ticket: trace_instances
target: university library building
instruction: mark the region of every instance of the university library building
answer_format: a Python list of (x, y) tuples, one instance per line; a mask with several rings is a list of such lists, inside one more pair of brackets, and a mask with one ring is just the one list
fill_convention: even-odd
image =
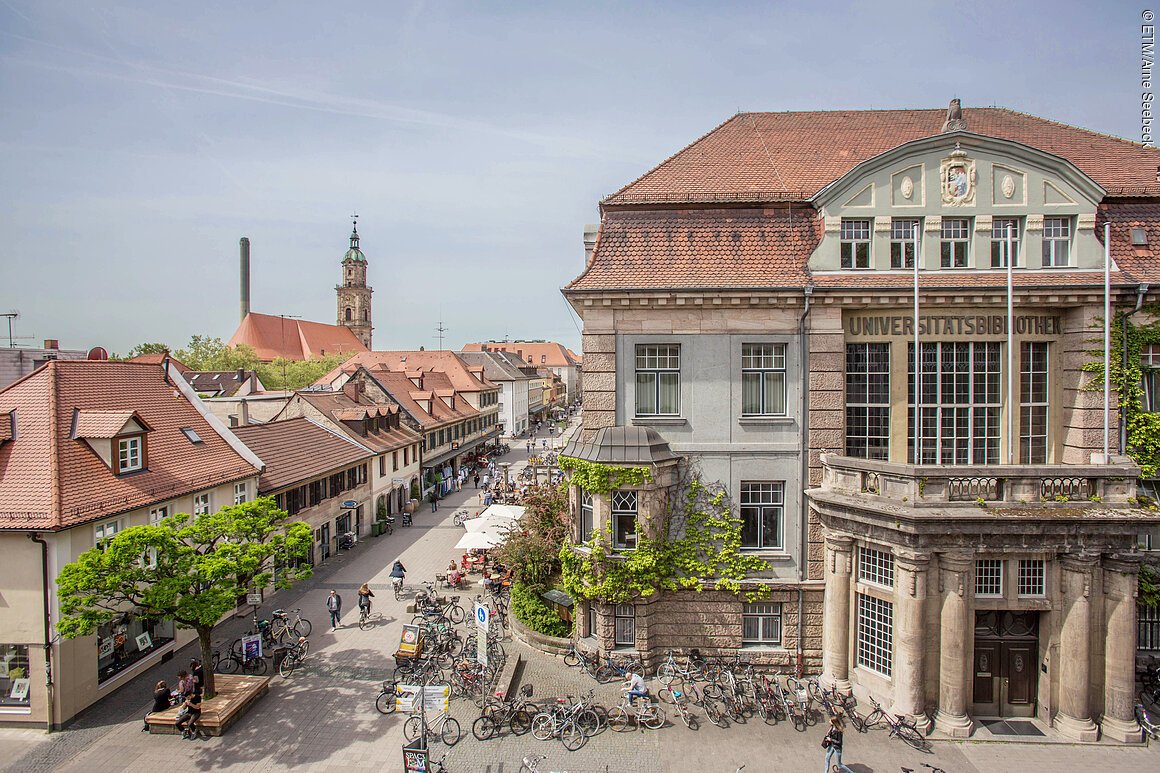
[[(1107, 431), (1102, 370), (1105, 302), (1111, 302), (1113, 329), (1150, 324), (1160, 294), (1160, 150), (1007, 109), (963, 109), (956, 99), (947, 110), (740, 113), (601, 202), (601, 224), (587, 267), (563, 291), (584, 322), (584, 432), (564, 453), (601, 464), (650, 467), (652, 480), (602, 493), (572, 488), (578, 541), (607, 528), (614, 559), (633, 550), (637, 534), (676, 529), (666, 517), (689, 470), (723, 486), (741, 523), (741, 552), (763, 559), (766, 570), (748, 573), (742, 588), (766, 587), (762, 601), (725, 591), (664, 590), (629, 603), (577, 602), (579, 644), (637, 650), (654, 665), (667, 649), (743, 655), (751, 661), (812, 672), (952, 737), (970, 737), (981, 720), (1031, 716), (1073, 739), (1139, 740), (1133, 713), (1136, 661), (1160, 654), (1158, 610), (1137, 603), (1140, 567), (1160, 563), (1160, 517), (1122, 427), (1118, 394), (1112, 393)], [(1153, 411), (1150, 365), (1160, 365), (1160, 345), (1143, 347), (1144, 398), (1133, 410)]]

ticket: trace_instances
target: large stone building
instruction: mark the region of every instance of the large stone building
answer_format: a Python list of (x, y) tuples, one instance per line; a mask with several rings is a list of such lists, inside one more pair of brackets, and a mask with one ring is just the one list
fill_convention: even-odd
[(341, 285), (336, 286), (338, 313), (338, 324), (349, 329), (368, 350), (372, 348), (372, 336), (373, 330), (371, 314), (373, 289), (367, 286), (367, 260), (360, 248), (356, 221), (350, 237), (350, 246), (342, 260), (343, 281)]
[[(602, 202), (600, 232), (584, 272), (563, 291), (584, 322), (584, 435), (567, 453), (665, 468), (671, 450), (725, 486), (742, 521), (742, 549), (768, 563), (747, 582), (769, 586), (768, 601), (748, 605), (740, 596), (661, 593), (639, 604), (590, 604), (579, 630), (608, 646), (631, 644), (651, 655), (672, 645), (745, 652), (756, 660), (824, 669), (828, 678), (957, 737), (970, 734), (978, 716), (1035, 716), (1073, 738), (1139, 738), (1132, 715), (1137, 611), (1134, 594), (1142, 544), (1157, 530), (1157, 515), (1134, 506), (1137, 469), (1126, 457), (1103, 454), (1103, 398), (1081, 371), (1102, 332), (1104, 227), (1111, 226), (1111, 304), (1126, 312), (1156, 299), (1160, 234), (1160, 150), (1004, 109), (960, 109), (956, 100), (948, 110), (739, 114)], [(578, 529), (652, 519), (660, 485), (590, 496), (574, 490)]]

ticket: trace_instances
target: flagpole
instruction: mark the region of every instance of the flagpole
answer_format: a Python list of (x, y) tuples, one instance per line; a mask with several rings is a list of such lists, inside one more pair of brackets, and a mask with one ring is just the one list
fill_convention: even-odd
[(1110, 443), (1109, 439), (1110, 423), (1110, 321), (1111, 314), (1110, 293), (1110, 222), (1105, 222), (1104, 234), (1105, 248), (1104, 283), (1104, 399), (1103, 426), (1103, 444), (1104, 464), (1109, 464)]
[(919, 310), (919, 234), (920, 222), (916, 221), (913, 237), (914, 243), (913, 267), (914, 273), (914, 352), (915, 374), (915, 439), (914, 444), (915, 450), (914, 465), (922, 464), (922, 451), (921, 447), (922, 433), (921, 429), (922, 375), (922, 369), (919, 326), (920, 317)]
[(1007, 438), (1007, 464), (1013, 464), (1013, 454), (1015, 445), (1014, 434), (1016, 404), (1014, 386), (1014, 369), (1015, 359), (1014, 344), (1013, 299), (1013, 277), (1014, 247), (1013, 224), (1009, 222), (1007, 226), (1007, 253), (1006, 257), (1007, 279), (1007, 391), (1008, 395)]

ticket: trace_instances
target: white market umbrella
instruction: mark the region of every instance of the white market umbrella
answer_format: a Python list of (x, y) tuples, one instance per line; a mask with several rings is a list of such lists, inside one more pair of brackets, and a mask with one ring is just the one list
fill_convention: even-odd
[(454, 550), (489, 549), (495, 547), (503, 543), (505, 539), (505, 535), (495, 530), (481, 530), (483, 531), (466, 532), (455, 546)]
[(516, 518), (502, 514), (495, 514), (491, 515), (482, 515), (476, 518), (464, 521), (463, 525), (467, 532), (477, 532), (485, 530), (495, 530), (500, 531), (515, 527), (518, 522)]

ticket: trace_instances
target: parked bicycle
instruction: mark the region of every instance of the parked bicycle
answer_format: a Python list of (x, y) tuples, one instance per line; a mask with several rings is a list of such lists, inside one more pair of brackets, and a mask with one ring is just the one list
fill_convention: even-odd
[(610, 728), (616, 732), (625, 732), (634, 726), (644, 728), (659, 729), (666, 723), (667, 717), (660, 705), (651, 701), (647, 696), (641, 696), (635, 704), (629, 703), (629, 698), (626, 694), (615, 707), (609, 711), (608, 723)]
[[(446, 711), (441, 711), (436, 714), (433, 719), (427, 719), (426, 730), (429, 736), (433, 735), (443, 741), (447, 746), (453, 746), (461, 739), (462, 735), (459, 723)], [(421, 735), (424, 725), (423, 716), (414, 712), (406, 721), (403, 729), (404, 735), (408, 741), (413, 741)]]
[(532, 715), (538, 712), (539, 708), (527, 701), (532, 693), (531, 685), (524, 685), (516, 698), (501, 698), (490, 696), (485, 700), (480, 715), (472, 724), (472, 733), (479, 740), (487, 740), (493, 737), (505, 724), (513, 735), (522, 735), (530, 731), (532, 722)]
[(384, 681), (382, 684), (382, 689), (375, 702), (376, 709), (381, 713), (387, 715), (394, 713), (396, 709), (396, 700), (399, 694), (398, 686), (400, 682), (394, 681)]
[(1160, 725), (1144, 705), (1142, 701), (1138, 701), (1134, 709), (1136, 718), (1144, 732), (1154, 740), (1160, 740)]
[(597, 669), (595, 676), (596, 681), (605, 684), (624, 678), (631, 673), (643, 674), (643, 664), (639, 658), (631, 658), (621, 661), (614, 660), (610, 652), (605, 663)]
[(302, 666), (309, 652), (309, 643), (306, 637), (299, 637), (298, 641), (289, 647), (279, 666), (279, 674), (284, 678), (289, 678), (296, 669)]
[(887, 712), (870, 696), (869, 700), (873, 709), (864, 722), (867, 727), (875, 727), (881, 722), (887, 726), (890, 736), (899, 738), (916, 749), (923, 750), (927, 747), (928, 742), (911, 719)]
[(533, 717), (531, 731), (533, 736), (539, 740), (547, 740), (554, 737), (559, 738), (566, 749), (574, 751), (580, 748), (586, 743), (589, 736), (584, 732), (577, 718), (582, 708), (582, 704), (571, 704), (567, 698), (557, 698), (555, 704), (539, 712)]
[(690, 650), (690, 654), (686, 662), (682, 663), (677, 660), (672, 649), (666, 653), (666, 659), (662, 662), (657, 671), (657, 679), (666, 686), (670, 684), (676, 679), (680, 679), (686, 682), (701, 680), (705, 679), (704, 670), (704, 662), (698, 650)]

